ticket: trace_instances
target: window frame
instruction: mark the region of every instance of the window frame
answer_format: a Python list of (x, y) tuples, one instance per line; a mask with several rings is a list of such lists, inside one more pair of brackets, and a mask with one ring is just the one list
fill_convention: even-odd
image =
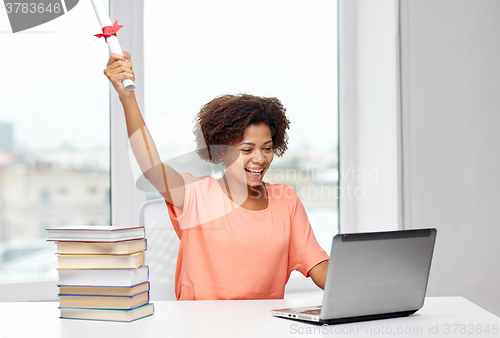
[[(133, 166), (138, 167), (134, 158), (130, 155), (128, 138), (123, 109), (116, 92), (110, 86), (110, 115), (111, 137), (110, 142), (111, 146), (110, 155), (111, 163), (110, 167), (111, 185), (111, 224), (119, 226), (133, 226), (138, 224), (139, 220), (138, 214), (140, 205), (146, 201), (146, 193), (135, 188), (135, 180)], [(120, 44), (130, 52), (133, 58), (132, 62), (136, 76), (136, 86), (135, 93), (138, 105), (144, 117), (144, 46), (143, 40), (144, 24), (143, 20), (144, 0), (110, 0), (110, 18), (120, 18), (120, 23), (124, 26), (120, 31)]]
[[(374, 3), (368, 0), (338, 0), (339, 26), (339, 180), (339, 192), (347, 192), (352, 187), (362, 189), (367, 193), (363, 198), (339, 198), (339, 223), (340, 233), (347, 233), (388, 230), (404, 230), (403, 213), (403, 188), (401, 100), (400, 39), (400, 0), (386, 0)], [(384, 182), (371, 182), (352, 178), (350, 174), (368, 170), (376, 168)], [(375, 131), (384, 136), (378, 138), (367, 136), (367, 131)], [(377, 119), (370, 118), (371, 113), (377, 113)]]

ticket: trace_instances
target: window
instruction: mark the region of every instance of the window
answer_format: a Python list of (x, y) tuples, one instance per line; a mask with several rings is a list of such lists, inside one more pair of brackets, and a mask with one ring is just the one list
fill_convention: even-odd
[(145, 75), (147, 90), (145, 94), (145, 117), (159, 149), (163, 160), (193, 151), (192, 121), (200, 106), (221, 94), (246, 93), (263, 96), (274, 96), (281, 100), (291, 121), (289, 149), (283, 159), (275, 159), (266, 177), (268, 181), (286, 183), (294, 187), (306, 207), (321, 245), (329, 250), (332, 234), (336, 232), (337, 178), (337, 29), (336, 2), (315, 0), (311, 2), (270, 1), (262, 2), (230, 1), (163, 1), (145, 1), (144, 23)]
[[(337, 145), (338, 133), (337, 114), (337, 2), (315, 0), (306, 2), (284, 1), (156, 1), (145, 1), (144, 16), (144, 64), (146, 85), (145, 98), (145, 116), (148, 127), (155, 139), (163, 161), (194, 151), (193, 118), (203, 104), (222, 94), (248, 93), (253, 95), (278, 97), (287, 109), (287, 114), (292, 123), (289, 133), (289, 149), (283, 158), (276, 158), (265, 178), (269, 182), (290, 184), (296, 190), (305, 206), (319, 244), (329, 253), (332, 237), (338, 232), (337, 211), (338, 176)], [(149, 192), (147, 199), (158, 198), (158, 194)], [(180, 172), (190, 169), (177, 167)]]
[(4, 81), (0, 81), (0, 91), (2, 95), (0, 102), (0, 283), (49, 279), (57, 279), (57, 262), (54, 244), (46, 242), (46, 228), (71, 224), (85, 224), (89, 219), (96, 224), (110, 224), (110, 205), (108, 196), (89, 193), (89, 184), (103, 193), (109, 190), (109, 90), (107, 81), (102, 73), (108, 59), (108, 51), (105, 42), (92, 36), (100, 32), (100, 27), (90, 3), (80, 2), (73, 10), (55, 20), (23, 32), (12, 34), (6, 13), (0, 9), (0, 28), (3, 47), (0, 56), (0, 70)]

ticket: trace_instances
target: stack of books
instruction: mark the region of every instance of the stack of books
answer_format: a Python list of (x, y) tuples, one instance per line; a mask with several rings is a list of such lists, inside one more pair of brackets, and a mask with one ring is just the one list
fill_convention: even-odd
[(152, 315), (155, 307), (149, 301), (149, 268), (144, 263), (144, 252), (147, 246), (144, 227), (140, 226), (125, 228), (109, 226), (69, 226), (57, 228), (48, 228), (48, 240), (57, 243), (58, 262), (60, 311), (62, 318), (116, 321), (123, 321), (128, 322)]

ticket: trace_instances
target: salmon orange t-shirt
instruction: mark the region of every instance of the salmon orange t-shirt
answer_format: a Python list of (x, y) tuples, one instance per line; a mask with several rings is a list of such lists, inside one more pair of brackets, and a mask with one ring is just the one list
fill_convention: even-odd
[(254, 211), (242, 208), (234, 203), (225, 195), (217, 181), (211, 175), (198, 178), (182, 172), (185, 183), (185, 197), (182, 211), (167, 202), (170, 219), (180, 241), (175, 280), (175, 292), (178, 300), (268, 299), (283, 299), (285, 286), (292, 270), (297, 270), (307, 277), (310, 269), (322, 261), (330, 259), (327, 254), (316, 241), (303, 205), (292, 187), (282, 184), (265, 183), (269, 200), (267, 209)]

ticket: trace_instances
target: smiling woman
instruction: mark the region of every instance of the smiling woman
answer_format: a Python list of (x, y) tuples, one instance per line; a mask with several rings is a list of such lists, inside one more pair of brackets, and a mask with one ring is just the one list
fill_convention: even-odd
[[(258, 97), (246, 94), (240, 95), (224, 95), (216, 98), (204, 105), (196, 117), (196, 126), (193, 131), (196, 136), (198, 154), (202, 159), (216, 163), (223, 161), (227, 169), (223, 183), (228, 187), (225, 191), (232, 200), (238, 200), (244, 208), (255, 210), (263, 206), (267, 206), (266, 195), (262, 180), (273, 160), (273, 155), (282, 156), (287, 148), (288, 138), (286, 132), (289, 127), (290, 122), (285, 114), (285, 109), (277, 98)], [(234, 149), (226, 146), (223, 150), (219, 147), (212, 147), (221, 144), (232, 145)], [(245, 184), (241, 189), (237, 188), (237, 181)], [(233, 186), (232, 193), (228, 186)], [(247, 200), (247, 196), (253, 197)], [(239, 155), (241, 159), (238, 163)]]
[[(146, 84), (145, 103), (145, 117), (162, 159), (170, 163), (178, 170), (192, 173), (203, 165), (195, 157), (192, 134), (187, 131), (193, 128), (192, 118), (200, 111), (199, 106), (222, 94), (248, 93), (261, 97), (277, 97), (287, 109), (285, 113), (291, 122), (287, 131), (289, 138), (284, 156), (274, 156), (272, 164), (267, 166), (262, 182), (285, 184), (292, 187), (304, 206), (318, 242), (324, 250), (329, 251), (332, 238), (337, 231), (337, 18), (335, 1), (312, 0), (306, 3), (277, 0), (264, 1), (157, 1), (145, 1), (144, 14), (144, 64)], [(312, 282), (297, 271), (292, 271), (287, 287), (288, 297), (303, 297), (298, 293), (320, 291)], [(197, 171), (196, 176), (211, 175), (217, 167), (212, 164), (212, 171), (207, 166)], [(237, 149), (243, 160), (246, 150), (265, 149), (256, 145)], [(150, 199), (160, 197), (159, 194), (148, 193)], [(289, 191), (273, 190), (278, 195)], [(251, 178), (247, 171), (241, 171), (246, 175), (245, 179)], [(221, 173), (213, 176), (220, 181)]]
[[(155, 143), (144, 122), (133, 91), (124, 90), (123, 79), (135, 79), (129, 53), (125, 49), (122, 56), (113, 53), (104, 72), (117, 92), (124, 109), (127, 128), (133, 153), (146, 177), (165, 199), (172, 224), (180, 241), (175, 282), (175, 292), (178, 300), (228, 299), (256, 299), (283, 298), (285, 286), (292, 270), (297, 270), (307, 277), (312, 277), (317, 286), (324, 287), (326, 275), (326, 262), (329, 257), (316, 241), (302, 203), (291, 187), (283, 184), (263, 183), (263, 177), (273, 159), (273, 154), (282, 155), (287, 147), (287, 130), (290, 122), (285, 115), (285, 110), (277, 99), (243, 95), (218, 97), (205, 105), (197, 116), (198, 125), (194, 130), (197, 135), (198, 148), (201, 158), (215, 163), (222, 161), (225, 167), (224, 175), (217, 180), (211, 176), (195, 177), (186, 173), (179, 173), (171, 166), (161, 162)], [(221, 150), (216, 148), (226, 146)]]
[[(222, 94), (248, 93), (264, 97), (277, 97), (287, 109), (286, 114), (291, 122), (286, 153), (281, 157), (276, 155), (264, 178), (266, 182), (282, 183), (292, 186), (305, 206), (320, 245), (326, 250), (330, 250), (332, 237), (337, 233), (337, 177), (337, 6), (336, 1), (313, 0), (308, 2), (276, 0), (265, 1), (191, 1), (151, 0), (144, 3), (144, 37), (145, 105), (144, 116), (162, 159), (175, 161), (177, 170), (192, 172), (193, 168), (201, 168), (202, 164), (195, 158), (192, 134), (187, 131), (193, 129), (193, 118), (200, 110), (201, 105)], [(197, 175), (214, 173), (206, 165)], [(160, 194), (147, 193), (148, 199), (158, 198)]]

